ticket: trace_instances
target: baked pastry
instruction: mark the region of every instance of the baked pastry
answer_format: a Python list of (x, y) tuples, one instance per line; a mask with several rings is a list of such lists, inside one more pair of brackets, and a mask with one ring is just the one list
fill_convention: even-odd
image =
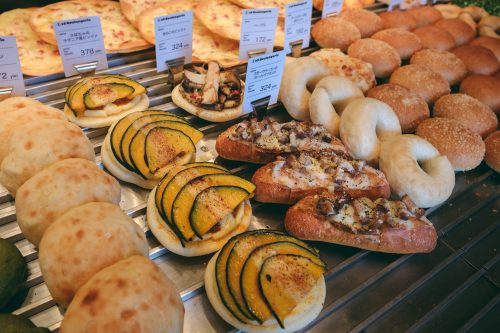
[(448, 51), (455, 47), (455, 41), (452, 35), (448, 32), (435, 26), (429, 26), (420, 27), (412, 31), (420, 40), (423, 48), (435, 49), (439, 50)]
[(267, 0), (229, 0), (239, 6), (244, 8), (257, 9), (267, 8), (274, 7), (278, 8), (279, 12), (279, 18), (285, 18), (285, 8), (287, 4), (294, 2), (294, 0), (273, 0), (271, 3)]
[(409, 12), (405, 11), (398, 10), (394, 10), (389, 12), (390, 11), (380, 13), (379, 15), (382, 20), (385, 29), (394, 28), (399, 28), (410, 31), (417, 27), (417, 22), (413, 16)]
[(378, 15), (373, 12), (363, 9), (350, 9), (343, 11), (341, 11), (340, 16), (341, 18), (350, 22), (354, 24), (359, 30), (361, 34), (361, 38), (366, 38), (371, 36), (378, 31), (383, 29), (383, 23), (381, 19)]
[(489, 49), (494, 53), (497, 58), (498, 61), (500, 61), (500, 39), (488, 36), (481, 36), (477, 38), (472, 40), (469, 44), (472, 45), (476, 45), (484, 47)]
[[(137, 28), (139, 24), (141, 14), (147, 13), (153, 7), (163, 5), (168, 5), (177, 2), (176, 0), (172, 1), (173, 0), (119, 0), (121, 12), (133, 26)], [(183, 0), (184, 4), (191, 7), (190, 8), (194, 8), (199, 2), (199, 0)], [(172, 10), (169, 14), (185, 10), (189, 10), (189, 9)]]
[(497, 130), (488, 136), (485, 141), (485, 156), (484, 160), (488, 166), (497, 172), (500, 172), (500, 130)]
[(351, 44), (348, 49), (348, 55), (351, 57), (360, 59), (371, 64), (375, 75), (378, 78), (384, 78), (390, 76), (401, 64), (401, 59), (397, 51), (384, 41), (368, 38), (361, 39)]
[(388, 84), (379, 85), (369, 90), (366, 96), (372, 98), (379, 100), (389, 105), (397, 116), (403, 133), (413, 133), (420, 122), (430, 117), (429, 107), (423, 98), (419, 95), (402, 86), (388, 83)]
[(497, 78), (495, 77), (484, 75), (470, 75), (461, 83), (460, 88), (460, 93), (466, 94), (475, 98), (489, 106), (497, 115), (500, 111), (500, 77)]
[(433, 24), (443, 18), (443, 16), (440, 11), (436, 9), (432, 6), (419, 6), (408, 9), (408, 11), (415, 19), (418, 27), (420, 27), (428, 25)]
[(489, 15), (488, 16), (484, 16), (480, 21), (478, 25), (479, 31), (479, 35), (484, 36), (488, 36), (496, 38), (500, 37), (498, 33), (500, 26), (500, 16)]
[(104, 172), (92, 161), (79, 158), (70, 158), (58, 161), (37, 173), (19, 188), (16, 198), (16, 207), (17, 221), (22, 232), (28, 240), (37, 246), (45, 231), (57, 218), (72, 208), (90, 202), (105, 202), (119, 204), (121, 195), (119, 183), (111, 176)]
[(378, 32), (371, 36), (371, 38), (383, 41), (392, 46), (403, 60), (410, 58), (414, 53), (422, 48), (422, 44), (420, 40), (416, 35), (409, 31), (403, 29), (397, 28), (392, 28), (390, 29), (385, 29)]
[(438, 10), (440, 11), (443, 16), (443, 18), (457, 18), (462, 11), (462, 8), (454, 4), (448, 3), (450, 4), (437, 4), (433, 7)]
[(62, 333), (103, 333), (112, 331), (119, 332), (135, 332), (139, 331), (143, 333), (166, 332), (179, 333), (183, 331), (184, 306), (174, 283), (150, 260), (142, 256), (132, 256), (102, 270), (95, 274), (78, 290), (64, 317), (59, 330)]
[(423, 66), (433, 71), (438, 73), (446, 79), (450, 86), (458, 84), (467, 76), (467, 68), (463, 61), (451, 52), (434, 49), (425, 49), (417, 52), (410, 58), (410, 64), (414, 64)]
[(417, 127), (416, 134), (430, 142), (441, 154), (446, 155), (455, 171), (465, 171), (473, 169), (479, 165), (484, 158), (485, 150), (485, 146), (481, 136), (464, 126), (456, 120), (447, 118), (440, 118), (438, 117), (425, 120)]
[(405, 195), (401, 201), (394, 201), (383, 198), (376, 199), (364, 198), (352, 198), (346, 195), (325, 193), (318, 195), (308, 196), (288, 210), (285, 219), (285, 229), (291, 234), (301, 239), (320, 241), (355, 247), (373, 251), (393, 253), (409, 253), (430, 252), (435, 248), (437, 241), (437, 234), (431, 222), (424, 217), (425, 210), (419, 208)]
[(498, 126), (498, 121), (494, 112), (485, 104), (476, 99), (465, 94), (458, 93), (442, 96), (435, 104), (433, 110), (433, 114), (435, 117), (439, 117), (455, 119), (463, 125), (479, 135), (484, 139), (492, 132), (496, 130)]
[(356, 26), (356, 25), (346, 20), (339, 17), (329, 17), (322, 19), (313, 25), (311, 31), (311, 36), (321, 48), (337, 48), (344, 52), (346, 52), (350, 44), (361, 38), (360, 30)]
[(381, 172), (367, 165), (365, 161), (353, 159), (349, 157), (336, 155), (326, 156), (315, 156), (311, 154), (304, 153), (297, 156), (291, 155), (268, 164), (258, 169), (252, 177), (252, 181), (256, 186), (255, 197), (256, 201), (271, 203), (293, 204), (308, 195), (321, 193), (325, 191), (339, 193), (346, 193), (352, 197), (387, 198), (390, 194), (389, 184)]
[(500, 68), (500, 63), (492, 51), (486, 47), (470, 45), (464, 45), (450, 51), (453, 53), (459, 58), (463, 61), (466, 66), (469, 73), (474, 74), (491, 75), (496, 73)]
[(10, 112), (30, 108), (34, 108), (44, 105), (39, 101), (32, 98), (21, 96), (13, 96), (7, 98), (0, 102), (0, 117)]
[(148, 256), (149, 250), (145, 235), (141, 228), (125, 213), (115, 204), (104, 202), (90, 202), (79, 206), (75, 206), (60, 216), (49, 226), (44, 234), (39, 247), (39, 256), (40, 268), (47, 286), (52, 296), (59, 306), (67, 308), (78, 289), (82, 286), (94, 275), (103, 269), (116, 263), (123, 259), (136, 255)]
[(456, 47), (466, 44), (470, 41), (475, 37), (475, 30), (467, 24), (461, 20), (457, 18), (452, 18), (448, 19), (443, 19), (435, 23), (435, 26), (446, 31), (452, 35), (455, 41)]

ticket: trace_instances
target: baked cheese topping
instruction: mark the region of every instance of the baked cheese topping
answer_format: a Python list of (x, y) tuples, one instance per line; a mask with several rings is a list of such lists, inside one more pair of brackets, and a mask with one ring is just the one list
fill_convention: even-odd
[(105, 117), (127, 111), (133, 108), (138, 105), (143, 97), (143, 95), (138, 95), (131, 100), (123, 101), (125, 102), (116, 103), (116, 100), (114, 103), (110, 103), (98, 109), (88, 110), (84, 110), (83, 116), (88, 117)]

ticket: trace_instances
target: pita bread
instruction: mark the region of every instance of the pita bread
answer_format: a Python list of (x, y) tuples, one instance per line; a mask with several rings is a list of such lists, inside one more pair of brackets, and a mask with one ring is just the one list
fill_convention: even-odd
[(36, 11), (35, 7), (25, 9), (16, 9), (2, 13), (0, 16), (0, 35), (11, 35), (16, 37), (17, 45), (19, 54), (21, 69), (23, 74), (33, 76), (40, 76), (54, 74), (63, 72), (63, 65), (57, 47), (43, 41), (32, 29), (29, 22), (32, 13)]
[(72, 158), (56, 162), (38, 173), (28, 180), (18, 189), (16, 197), (16, 207), (17, 221), (22, 231), (28, 240), (37, 246), (45, 231), (52, 222), (71, 208), (93, 201), (120, 204), (120, 186), (116, 179), (104, 172), (93, 162), (79, 158)]
[[(123, 14), (132, 24), (133, 26), (138, 27), (138, 20), (140, 15), (147, 9), (164, 4), (168, 4), (179, 1), (175, 0), (120, 0), (120, 7)], [(185, 5), (194, 7), (200, 0), (181, 0)], [(189, 10), (188, 8), (183, 10)]]
[(101, 270), (131, 256), (137, 255), (148, 256), (149, 250), (145, 235), (140, 227), (115, 204), (103, 202), (91, 202), (86, 204), (72, 208), (57, 219), (48, 227), (40, 243), (39, 254), (40, 268), (47, 286), (55, 301), (64, 308), (68, 306), (78, 289), (83, 285), (95, 274)]
[[(241, 18), (241, 12), (242, 8), (232, 3), (228, 0), (202, 0), (195, 10), (195, 16), (210, 30), (217, 35), (240, 42)], [(275, 39), (275, 45), (283, 47), (284, 43), (284, 21), (279, 19)]]
[[(374, 0), (344, 0), (344, 2), (342, 10), (349, 9), (360, 9), (370, 4), (374, 3)], [(313, 0), (313, 7), (316, 9), (321, 11), (323, 7), (324, 1), (325, 0)]]
[(152, 46), (141, 37), (139, 32), (132, 26), (122, 14), (120, 10), (120, 6), (118, 2), (105, 0), (76, 0), (74, 1), (64, 1), (52, 4), (38, 9), (32, 13), (30, 23), (33, 29), (45, 42), (56, 45), (57, 43), (53, 28), (53, 21), (71, 19), (86, 16), (100, 16), (105, 48), (108, 52), (115, 53), (122, 53), (146, 49)]
[(183, 329), (184, 308), (177, 289), (173, 282), (150, 260), (141, 256), (133, 256), (104, 269), (97, 273), (84, 285), (78, 290), (63, 319), (59, 333), (107, 333), (111, 332), (130, 333), (155, 333), (160, 332), (181, 333)]
[(56, 119), (43, 119), (36, 121), (31, 121), (22, 126), (19, 126), (12, 134), (8, 143), (8, 151), (0, 166), (0, 183), (15, 197), (18, 188), (38, 172), (58, 161), (69, 158), (83, 158), (91, 161), (95, 161), (95, 155), (93, 145), (79, 127), (64, 120)]
[(30, 108), (35, 106), (39, 106), (44, 104), (33, 98), (18, 96), (13, 96), (15, 97), (10, 97), (0, 102), (0, 118), (4, 114), (21, 109)]
[(254, 9), (267, 8), (279, 8), (279, 17), (285, 18), (285, 13), (286, 5), (291, 4), (289, 3), (297, 2), (297, 0), (229, 0), (233, 3), (241, 7), (246, 8)]

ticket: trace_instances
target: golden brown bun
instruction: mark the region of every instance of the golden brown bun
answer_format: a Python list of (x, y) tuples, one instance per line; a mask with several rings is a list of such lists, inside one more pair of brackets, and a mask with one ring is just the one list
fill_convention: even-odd
[(435, 49), (448, 51), (455, 47), (455, 41), (452, 35), (446, 31), (435, 26), (424, 26), (416, 29), (412, 31), (420, 40), (422, 44), (423, 48)]
[(489, 135), (486, 139), (485, 142), (486, 151), (484, 159), (488, 166), (497, 172), (500, 172), (500, 130), (497, 130)]
[(489, 49), (494, 53), (497, 58), (497, 59), (500, 63), (500, 39), (498, 38), (491, 37), (487, 36), (480, 36), (470, 42), (470, 45), (475, 45), (482, 46)]
[(485, 75), (471, 75), (462, 82), (460, 86), (460, 92), (466, 94), (475, 98), (479, 100), (489, 106), (497, 115), (500, 111), (500, 75), (498, 78)]
[(407, 59), (411, 57), (414, 53), (422, 48), (422, 44), (418, 36), (411, 32), (403, 29), (396, 28), (392, 28), (379, 31), (370, 37), (372, 38), (380, 40), (385, 42), (392, 46), (399, 54), (401, 59)]
[(440, 97), (450, 93), (450, 88), (448, 82), (439, 74), (423, 66), (417, 65), (407, 65), (396, 70), (391, 76), (389, 83), (400, 85), (421, 96), (427, 103), (431, 105)]
[(408, 12), (415, 18), (418, 27), (420, 27), (428, 25), (433, 24), (443, 18), (443, 16), (440, 11), (430, 6), (419, 6), (409, 9)]
[(494, 112), (485, 104), (476, 99), (465, 94), (458, 93), (443, 96), (434, 104), (433, 115), (436, 117), (450, 118), (458, 121), (463, 125), (479, 135), (483, 138), (486, 138), (489, 134), (497, 129), (498, 125), (498, 121)]
[(467, 128), (457, 121), (453, 119), (443, 118), (431, 118), (424, 121), (417, 127), (416, 134), (430, 142), (440, 153), (447, 156), (455, 171), (465, 171), (473, 169), (479, 165), (483, 159), (485, 152), (485, 145), (480, 135)]
[(365, 38), (357, 41), (351, 44), (348, 49), (348, 55), (351, 57), (360, 59), (371, 64), (376, 77), (383, 78), (390, 76), (401, 64), (401, 59), (397, 51), (388, 44), (380, 40), (368, 38)]
[(464, 62), (470, 74), (476, 74), (491, 75), (496, 73), (500, 68), (500, 64), (493, 52), (487, 48), (480, 46), (469, 45), (465, 45), (454, 49), (451, 52), (453, 53)]
[(406, 30), (414, 30), (417, 26), (417, 22), (413, 16), (409, 12), (405, 12), (400, 10), (395, 10), (390, 12), (383, 12), (379, 15), (382, 20), (385, 29), (392, 28), (400, 28)]
[(365, 38), (369, 37), (378, 31), (383, 29), (383, 24), (381, 18), (376, 14), (370, 11), (363, 9), (352, 9), (350, 10), (342, 11), (340, 17), (352, 23), (359, 29), (361, 34), (361, 38)]
[(329, 17), (324, 19), (323, 19), (313, 25), (311, 33), (314, 40), (323, 48), (339, 48), (341, 51), (346, 52), (349, 45), (361, 38), (361, 34), (358, 28), (353, 23), (338, 17)]
[(288, 210), (285, 219), (285, 227), (288, 233), (300, 239), (321, 241), (356, 247), (368, 250), (392, 253), (409, 253), (430, 252), (435, 248), (437, 240), (437, 234), (432, 224), (424, 217), (420, 220), (413, 217), (410, 220), (413, 228), (383, 228), (379, 235), (356, 234), (342, 230), (331, 223), (323, 216), (319, 214), (316, 208), (319, 199), (319, 195), (305, 197)]
[(405, 87), (389, 83), (374, 87), (367, 92), (367, 97), (375, 98), (389, 105), (396, 114), (399, 120), (403, 132), (406, 133), (414, 132), (419, 123), (425, 119), (429, 118), (430, 114), (428, 106), (424, 99), (417, 94), (412, 92)]
[(461, 20), (457, 18), (451, 18), (447, 19), (443, 19), (435, 23), (435, 26), (446, 31), (451, 35), (452, 35), (455, 41), (455, 46), (460, 46), (466, 44), (475, 37), (475, 32), (468, 24)]
[[(309, 188), (292, 188), (276, 182), (272, 176), (274, 168), (278, 162), (272, 162), (258, 169), (252, 177), (252, 182), (256, 185), (255, 196), (255, 200), (261, 202), (270, 203), (293, 204), (307, 196), (315, 194), (319, 194), (329, 190), (323, 187)], [(366, 166), (367, 173), (370, 185), (362, 189), (358, 189), (348, 188), (341, 185), (335, 187), (335, 192), (340, 194), (345, 193), (354, 198), (367, 197), (374, 199), (382, 197), (388, 198), (390, 194), (390, 189), (389, 184), (382, 173), (374, 170), (372, 167)]]
[(460, 59), (451, 52), (432, 49), (425, 49), (415, 53), (410, 60), (410, 64), (414, 64), (421, 65), (429, 69), (442, 75), (447, 80), (450, 85), (455, 85), (460, 83), (467, 75), (467, 67)]

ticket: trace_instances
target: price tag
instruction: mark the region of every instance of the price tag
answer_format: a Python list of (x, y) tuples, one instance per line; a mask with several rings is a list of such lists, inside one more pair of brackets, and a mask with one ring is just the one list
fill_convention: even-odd
[(166, 62), (178, 58), (185, 57), (184, 63), (188, 64), (192, 62), (192, 43), (193, 15), (191, 10), (188, 11), (180, 12), (170, 15), (155, 17), (155, 43), (157, 70), (159, 72), (167, 70)]
[(78, 75), (79, 73), (73, 66), (96, 61), (97, 61), (97, 70), (106, 69), (108, 67), (101, 26), (100, 18), (97, 16), (91, 16), (67, 20), (55, 21), (53, 25), (58, 44), (59, 51), (61, 55), (66, 76)]
[(280, 87), (284, 64), (285, 56), (285, 51), (283, 50), (249, 59), (246, 76), (243, 106), (243, 113), (248, 113), (253, 111), (252, 104), (250, 103), (265, 97), (270, 96), (269, 105), (276, 104)]
[(392, 11), (398, 6), (400, 10), (403, 3), (403, 0), (390, 0), (389, 2), (388, 11)]
[(0, 88), (6, 88), (13, 87), (12, 95), (19, 96), (26, 96), (23, 76), (21, 71), (16, 39), (16, 37), (12, 36), (0, 36)]
[(273, 51), (278, 15), (278, 8), (270, 8), (268, 9), (256, 9), (242, 10), (242, 22), (240, 38), (239, 57), (240, 60), (245, 60), (249, 59), (248, 52), (259, 49), (265, 49), (265, 53), (269, 53)]
[(302, 48), (308, 47), (310, 42), (310, 32), (312, 12), (312, 0), (307, 0), (288, 4), (285, 11), (285, 41), (284, 45), (285, 53), (288, 54), (291, 52), (291, 48), (290, 43), (295, 41), (302, 40)]
[(322, 18), (326, 17), (330, 14), (338, 14), (341, 12), (343, 5), (344, 0), (324, 0), (323, 5), (322, 14)]

